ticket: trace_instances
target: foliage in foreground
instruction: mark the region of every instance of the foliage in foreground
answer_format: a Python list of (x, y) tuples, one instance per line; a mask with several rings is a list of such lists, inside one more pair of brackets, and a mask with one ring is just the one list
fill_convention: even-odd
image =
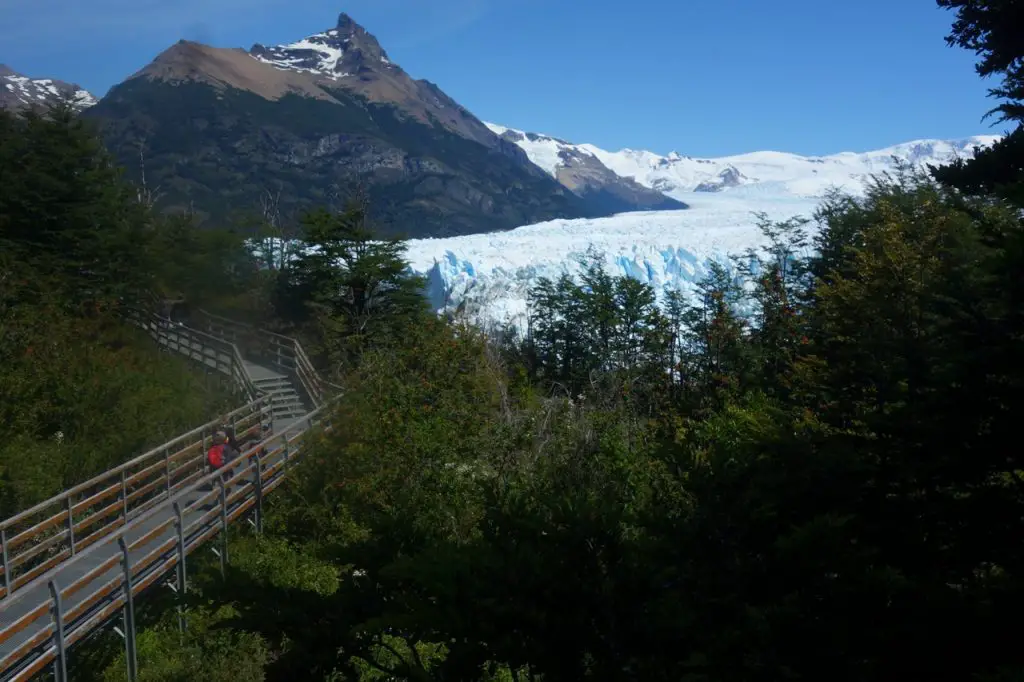
[[(136, 189), (123, 182), (93, 132), (66, 106), (43, 114), (29, 112), (20, 117), (0, 110), (0, 308), (0, 422), (5, 427), (0, 445), (0, 517), (8, 516), (115, 465), (205, 421), (235, 400), (227, 391), (190, 369), (186, 361), (160, 352), (152, 341), (123, 321), (122, 313), (127, 306), (147, 305), (154, 295), (181, 286), (202, 300), (202, 292), (230, 292), (239, 285), (228, 276), (211, 272), (223, 250), (202, 255), (182, 250), (177, 240), (191, 235), (187, 221), (153, 216)], [(216, 240), (197, 237), (191, 244), (210, 245)]]
[[(1015, 431), (1023, 410), (1024, 230), (1014, 203), (1020, 157), (1009, 143), (975, 163), (936, 176), (951, 190), (907, 173), (875, 183), (863, 199), (832, 195), (814, 217), (814, 258), (800, 258), (804, 223), (764, 224), (773, 247), (748, 268), (752, 289), (744, 292), (723, 267), (707, 277), (693, 306), (677, 300), (657, 311), (649, 290), (591, 267), (581, 280), (542, 281), (534, 291), (530, 336), (495, 343), (470, 329), (432, 321), (403, 326), (402, 339), (370, 339), (348, 370), (332, 436), (316, 441), (300, 472), (275, 500), (266, 539), (241, 541), (229, 580), (204, 583), (196, 614), (216, 613), (237, 643), (247, 638), (267, 654), (262, 670), (237, 658), (238, 680), (789, 680), (1022, 679), (1024, 659), (1012, 626), (1024, 605), (1024, 471)], [(1019, 40), (1006, 16), (1016, 3), (942, 0), (960, 11), (953, 40), (989, 55), (982, 72), (1004, 74), (1005, 116), (1019, 118)], [(192, 675), (222, 669), (220, 649), (192, 658)], [(157, 650), (179, 635), (164, 629)]]
[(648, 293), (637, 287), (591, 267), (586, 282), (539, 283), (534, 293), (534, 336), (498, 344), (470, 328), (431, 319), (408, 329), (401, 343), (368, 348), (347, 376), (332, 435), (317, 441), (297, 475), (274, 501), (267, 539), (250, 543), (225, 584), (210, 583), (207, 598), (236, 612), (223, 623), (238, 635), (258, 635), (269, 653), (267, 666), (245, 679), (566, 680), (877, 680), (906, 678), (1009, 679), (1024, 672), (1024, 660), (1005, 626), (1023, 606), (1021, 537), (1024, 514), (1024, 467), (1012, 436), (1021, 410), (1024, 325), (1019, 281), (1024, 235), (1018, 215), (992, 202), (968, 200), (912, 174), (877, 181), (863, 200), (833, 196), (815, 217), (815, 258), (799, 259), (793, 245), (805, 239), (801, 222), (767, 226), (775, 246), (757, 261), (752, 291), (737, 291), (731, 278), (715, 271), (703, 284), (706, 295), (672, 313), (645, 308)]

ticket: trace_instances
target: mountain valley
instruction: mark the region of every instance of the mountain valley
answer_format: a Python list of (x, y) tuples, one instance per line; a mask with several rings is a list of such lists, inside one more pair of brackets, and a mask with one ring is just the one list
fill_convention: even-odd
[(768, 150), (715, 159), (630, 149), (614, 151), (480, 120), (428, 80), (412, 78), (390, 58), (376, 38), (344, 13), (333, 28), (284, 45), (220, 48), (182, 40), (99, 99), (77, 86), (49, 79), (31, 79), (0, 66), (0, 105), (15, 109), (50, 104), (64, 98), (102, 129), (108, 145), (133, 179), (144, 180), (162, 209), (193, 211), (210, 225), (255, 223), (267, 210), (286, 223), (313, 205), (337, 205), (353, 190), (365, 191), (382, 232), (410, 237), (411, 267), (429, 277), (431, 300), (437, 309), (460, 305), (481, 317), (504, 319), (522, 317), (528, 287), (540, 276), (576, 270), (578, 258), (591, 249), (602, 252), (611, 270), (651, 283), (658, 292), (692, 289), (710, 261), (728, 262), (728, 256), (760, 244), (755, 214), (780, 221), (798, 214), (808, 218), (831, 187), (858, 194), (873, 174), (891, 172), (902, 164), (919, 167), (944, 164), (998, 141), (992, 135), (953, 140), (917, 140), (874, 151), (811, 157)]

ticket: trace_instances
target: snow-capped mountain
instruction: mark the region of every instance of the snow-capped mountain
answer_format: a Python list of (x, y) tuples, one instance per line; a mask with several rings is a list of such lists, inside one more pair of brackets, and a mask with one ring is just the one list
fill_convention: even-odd
[(90, 93), (77, 85), (54, 79), (34, 79), (16, 72), (5, 65), (0, 64), (0, 108), (11, 110), (18, 110), (31, 107), (44, 107), (70, 95), (76, 108), (80, 110), (93, 106), (97, 101)]
[(579, 146), (553, 137), (521, 131), (485, 122), (488, 128), (503, 139), (515, 144), (524, 150), (531, 161), (576, 194), (585, 197), (604, 196), (611, 211), (646, 210), (668, 210), (685, 208), (685, 204), (641, 184), (630, 178), (619, 175), (610, 169), (593, 154)]
[(341, 14), (337, 28), (311, 36), (293, 43), (268, 47), (258, 44), (250, 50), (250, 54), (257, 59), (281, 69), (297, 70), (325, 76), (334, 80), (355, 75), (370, 62), (385, 68), (396, 68), (376, 39), (346, 15)]
[[(249, 211), (269, 187), (282, 187), (279, 209), (295, 215), (348, 194), (358, 184), (371, 195), (381, 229), (417, 236), (443, 236), (504, 229), (558, 217), (579, 217), (614, 214), (572, 193), (529, 161), (522, 149), (492, 133), (481, 121), (431, 82), (414, 79), (388, 56), (375, 37), (343, 13), (332, 27), (297, 40), (269, 46), (257, 44), (248, 49), (217, 47), (181, 40), (113, 89), (84, 115), (101, 123), (109, 147), (130, 177), (140, 177), (139, 143), (146, 144), (146, 180), (162, 187), (162, 207), (173, 209), (189, 206), (213, 224), (226, 219), (233, 211)], [(208, 155), (216, 150), (216, 173), (208, 172)], [(195, 125), (193, 113), (201, 109), (203, 125)]]
[(999, 136), (976, 136), (958, 140), (919, 140), (865, 153), (845, 152), (827, 156), (811, 157), (781, 152), (765, 151), (712, 159), (694, 158), (673, 153), (663, 157), (649, 152), (628, 150), (609, 152), (590, 145), (583, 145), (615, 172), (674, 196), (690, 192), (721, 191), (740, 186), (759, 186), (766, 191), (804, 197), (820, 197), (830, 186), (857, 193), (871, 175), (894, 170), (897, 160), (918, 166), (946, 164), (957, 157), (972, 156), (974, 147), (986, 147), (998, 140)]
[[(619, 176), (683, 201), (693, 192), (717, 192), (744, 186), (757, 186), (763, 192), (804, 197), (821, 197), (830, 186), (856, 192), (871, 175), (893, 170), (897, 160), (919, 166), (946, 164), (955, 158), (971, 156), (975, 147), (986, 147), (998, 140), (999, 136), (976, 136), (958, 140), (919, 140), (864, 153), (845, 152), (833, 155), (812, 157), (782, 152), (764, 151), (718, 158), (696, 158), (672, 152), (665, 156), (648, 151), (627, 149), (611, 152), (591, 144), (576, 144), (545, 135), (518, 132), (514, 140), (535, 164), (555, 176), (567, 165), (569, 159), (579, 156), (590, 157)], [(490, 129), (497, 131), (513, 130), (488, 122)]]
[(476, 141), (488, 147), (494, 147), (498, 144), (493, 135), (477, 118), (429, 81), (413, 79), (397, 64), (392, 62), (376, 38), (346, 14), (342, 12), (335, 27), (291, 43), (273, 46), (253, 45), (249, 52), (250, 58), (288, 74), (305, 74), (321, 86), (340, 88), (357, 93), (371, 102), (391, 104), (419, 121), (429, 124), (436, 122), (460, 136)]
[(832, 185), (857, 195), (870, 175), (895, 169), (897, 159), (916, 165), (941, 165), (958, 156), (969, 158), (975, 147), (986, 147), (1000, 138), (991, 135), (951, 141), (921, 140), (870, 152), (811, 157), (775, 152), (759, 152), (718, 159), (695, 159), (676, 154), (665, 156), (629, 150), (608, 152), (591, 145), (576, 145), (545, 136), (525, 136), (517, 142), (537, 165), (551, 173), (563, 162), (563, 152), (579, 150), (592, 155), (613, 171), (649, 187), (658, 188), (689, 205), (689, 210), (631, 213), (596, 219), (558, 220), (526, 226), (511, 231), (444, 239), (423, 239), (410, 241), (408, 255), (412, 268), (428, 277), (431, 301), (439, 309), (453, 309), (464, 304), (467, 314), (481, 321), (508, 320), (522, 323), (529, 288), (540, 276), (556, 277), (565, 272), (579, 272), (577, 261), (592, 249), (602, 254), (610, 272), (632, 276), (653, 286), (660, 296), (673, 289), (690, 294), (712, 260), (728, 265), (729, 255), (739, 255), (764, 243), (754, 214), (763, 213), (771, 220), (783, 220), (796, 216), (811, 217), (824, 192)]

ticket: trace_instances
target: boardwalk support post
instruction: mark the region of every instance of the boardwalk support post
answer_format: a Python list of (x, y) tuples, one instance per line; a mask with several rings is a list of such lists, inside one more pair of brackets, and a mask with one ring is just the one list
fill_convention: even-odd
[(220, 490), (221, 524), (221, 532), (220, 534), (221, 546), (219, 554), (222, 577), (226, 579), (226, 565), (228, 558), (228, 538), (227, 497), (226, 484), (223, 478), (218, 478)]
[(4, 598), (9, 598), (11, 594), (13, 581), (11, 574), (11, 569), (8, 558), (8, 551), (6, 529), (0, 529), (0, 559), (2, 559), (3, 576), (4, 594)]
[(74, 532), (73, 503), (70, 495), (68, 495), (67, 500), (68, 528), (71, 557), (75, 555), (76, 546)]
[(125, 524), (127, 524), (128, 516), (128, 505), (127, 482), (126, 470), (122, 470), (120, 475), (121, 479), (122, 512)]
[(56, 653), (53, 672), (56, 682), (67, 682), (67, 653), (65, 644), (62, 600), (59, 587), (55, 580), (51, 580), (48, 585), (51, 597), (53, 601), (52, 608), (54, 627), (54, 632), (53, 636)]
[(253, 467), (253, 483), (255, 494), (255, 526), (257, 534), (262, 534), (263, 530), (263, 504), (262, 465), (259, 453), (257, 452), (254, 458)]
[(164, 448), (165, 470), (165, 475), (167, 498), (171, 498), (171, 467), (170, 454), (171, 456), (170, 448)]
[[(268, 398), (266, 400), (269, 430), (270, 433), (274, 433), (275, 426), (275, 422), (274, 415), (272, 407), (272, 400)], [(261, 409), (261, 416), (262, 414), (262, 407)], [(262, 433), (261, 438), (262, 440)]]
[(178, 561), (176, 575), (177, 575), (178, 615), (179, 629), (183, 634), (187, 628), (187, 623), (184, 613), (183, 601), (187, 590), (187, 576), (186, 553), (183, 517), (179, 502), (175, 501), (173, 506), (177, 536), (177, 547)]
[(137, 664), (136, 633), (134, 617), (134, 609), (132, 589), (132, 575), (128, 549), (124, 536), (118, 539), (122, 554), (123, 581), (125, 593), (125, 603), (123, 611), (124, 629), (123, 635), (125, 640), (128, 677), (130, 682), (136, 682), (138, 675)]

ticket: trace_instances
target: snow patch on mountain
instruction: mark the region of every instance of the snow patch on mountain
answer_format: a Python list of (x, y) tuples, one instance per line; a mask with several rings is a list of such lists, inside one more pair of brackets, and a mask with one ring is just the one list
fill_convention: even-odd
[(335, 28), (312, 35), (292, 43), (274, 46), (254, 45), (249, 53), (253, 58), (281, 70), (305, 72), (335, 81), (380, 67), (386, 71), (397, 68), (388, 58), (385, 52), (376, 39), (347, 15), (342, 13)]
[[(517, 144), (527, 155), (530, 161), (552, 176), (557, 178), (557, 170), (565, 164), (561, 153), (581, 151), (579, 146), (549, 136), (526, 132), (483, 121), (485, 125), (498, 136), (504, 136)], [(586, 151), (589, 157), (594, 155)]]
[(269, 64), (281, 70), (292, 70), (316, 74), (335, 80), (351, 75), (336, 70), (344, 57), (344, 46), (350, 42), (350, 38), (340, 38), (337, 30), (333, 29), (329, 31), (313, 35), (289, 44), (267, 47), (263, 46), (258, 50), (254, 49), (252, 56), (259, 61)]
[(93, 105), (98, 101), (92, 94), (77, 85), (53, 79), (34, 79), (15, 72), (0, 64), (0, 106), (13, 109), (35, 106), (46, 106), (56, 102), (66, 96), (70, 96), (74, 108), (80, 111)]

